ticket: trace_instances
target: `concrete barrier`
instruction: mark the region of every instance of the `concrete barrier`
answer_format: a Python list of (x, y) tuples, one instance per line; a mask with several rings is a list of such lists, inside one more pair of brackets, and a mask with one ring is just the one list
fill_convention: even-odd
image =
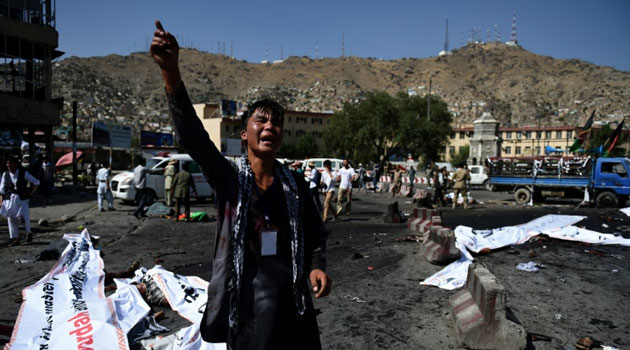
[(525, 349), (527, 333), (522, 325), (507, 319), (506, 308), (506, 293), (505, 289), (491, 272), (482, 263), (472, 263), (469, 267), (465, 288), (454, 295), (450, 299), (450, 310), (458, 341), (462, 345), (471, 349), (493, 349), (518, 350)]
[(433, 264), (444, 265), (456, 260), (460, 257), (460, 252), (455, 245), (455, 235), (453, 231), (447, 228), (434, 224), (430, 229), (427, 239), (425, 239), (423, 244), (422, 253), (427, 260), (429, 262)]
[(403, 184), (401, 187), (399, 194), (402, 197), (406, 197), (410, 196), (411, 192), (411, 188), (407, 185)]
[(387, 212), (382, 217), (382, 222), (385, 223), (399, 223), (403, 222), (403, 218), (400, 211), (398, 207), (398, 201), (388, 204), (387, 208)]
[(413, 208), (413, 213), (408, 219), (408, 229), (417, 232), (424, 233), (428, 233), (431, 226), (435, 223), (437, 225), (441, 224), (441, 217), (439, 211), (434, 209), (422, 208)]

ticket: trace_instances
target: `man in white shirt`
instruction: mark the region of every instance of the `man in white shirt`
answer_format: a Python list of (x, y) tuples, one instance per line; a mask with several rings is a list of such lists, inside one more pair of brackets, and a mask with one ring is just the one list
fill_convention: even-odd
[(321, 179), (321, 173), (315, 168), (315, 163), (311, 161), (308, 165), (310, 169), (310, 176), (308, 177), (309, 187), (309, 192), (313, 199), (317, 209), (321, 214), (322, 209), (322, 205), (319, 198), (319, 191)]
[(148, 194), (146, 186), (146, 174), (158, 174), (162, 172), (162, 169), (149, 169), (145, 167), (146, 161), (144, 158), (140, 158), (139, 163), (134, 169), (134, 184), (137, 195), (138, 205), (136, 209), (133, 214), (137, 218), (146, 217), (146, 214), (144, 212), (145, 205), (153, 203), (148, 203)]
[[(325, 160), (323, 164), (325, 168), (321, 175), (321, 182), (323, 189), (322, 191), (325, 195), (325, 199), (322, 219), (325, 223), (328, 218), (328, 212), (332, 211), (331, 204), (335, 189), (336, 185), (335, 177), (331, 171), (331, 164), (330, 160)], [(334, 212), (332, 216), (336, 216)]]
[(27, 242), (32, 241), (32, 236), (30, 224), (29, 199), (36, 190), (40, 183), (34, 176), (20, 166), (17, 158), (11, 157), (7, 162), (7, 166), (8, 170), (3, 174), (0, 183), (0, 214), (8, 218), (8, 222), (10, 241), (9, 246), (11, 246), (19, 244), (19, 239), (18, 218), (22, 217), (27, 235)]
[(97, 198), (98, 208), (100, 212), (104, 212), (105, 210), (103, 207), (103, 199), (106, 199), (108, 203), (108, 210), (113, 211), (116, 209), (113, 206), (113, 196), (110, 187), (109, 179), (110, 177), (110, 170), (107, 162), (103, 162), (100, 168), (97, 172), (96, 177), (96, 181), (98, 185), (97, 192)]
[(350, 168), (348, 159), (343, 159), (343, 167), (337, 171), (337, 177), (340, 182), (339, 190), (338, 195), (337, 208), (336, 215), (339, 215), (343, 209), (343, 205), (342, 201), (345, 194), (347, 202), (346, 207), (346, 215), (349, 215), (351, 210), (352, 194), (352, 183), (356, 178), (356, 172), (351, 166)]

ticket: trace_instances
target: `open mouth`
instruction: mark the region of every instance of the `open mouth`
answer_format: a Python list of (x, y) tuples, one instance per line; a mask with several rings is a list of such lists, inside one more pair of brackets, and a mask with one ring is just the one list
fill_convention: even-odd
[(263, 143), (274, 143), (275, 141), (276, 140), (272, 137), (268, 136), (266, 137), (262, 137), (261, 140)]

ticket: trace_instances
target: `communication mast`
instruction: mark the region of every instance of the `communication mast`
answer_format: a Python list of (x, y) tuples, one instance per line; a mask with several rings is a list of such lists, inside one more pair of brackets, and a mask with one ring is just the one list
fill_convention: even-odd
[(507, 45), (512, 46), (519, 46), (517, 39), (516, 24), (516, 10), (514, 10), (513, 13), (512, 28), (510, 41), (506, 42)]
[(439, 52), (438, 56), (442, 56), (451, 54), (451, 52), (449, 50), (448, 28), (448, 19), (446, 19), (445, 36), (443, 47), (443, 50)]
[(319, 47), (318, 42), (316, 42), (315, 55), (315, 59), (319, 59)]
[(346, 33), (342, 32), (342, 38), (341, 53), (341, 57), (345, 57), (345, 34)]

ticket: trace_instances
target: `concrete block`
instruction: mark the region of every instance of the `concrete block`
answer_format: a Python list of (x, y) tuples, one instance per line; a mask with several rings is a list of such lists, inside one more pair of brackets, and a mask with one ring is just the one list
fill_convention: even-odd
[(456, 260), (460, 257), (460, 252), (455, 245), (455, 233), (451, 230), (434, 224), (430, 229), (428, 236), (424, 241), (423, 245), (422, 252), (427, 261), (433, 264), (444, 265)]
[(458, 341), (462, 345), (470, 349), (485, 349), (518, 350), (525, 349), (527, 333), (523, 326), (507, 318), (506, 310), (507, 306), (505, 288), (487, 268), (482, 263), (472, 263), (469, 268), (465, 287), (450, 298), (450, 310)]
[(413, 208), (413, 213), (408, 219), (408, 229), (416, 232), (425, 233), (429, 232), (430, 228), (433, 224), (434, 217), (440, 218), (439, 220), (441, 223), (441, 217), (439, 211), (434, 209), (422, 208)]
[(411, 192), (411, 188), (407, 185), (403, 184), (401, 187), (399, 194), (402, 197), (406, 197), (410, 196)]
[(387, 211), (382, 217), (382, 222), (385, 223), (399, 223), (403, 222), (403, 219), (400, 211), (398, 207), (398, 201), (388, 204)]

